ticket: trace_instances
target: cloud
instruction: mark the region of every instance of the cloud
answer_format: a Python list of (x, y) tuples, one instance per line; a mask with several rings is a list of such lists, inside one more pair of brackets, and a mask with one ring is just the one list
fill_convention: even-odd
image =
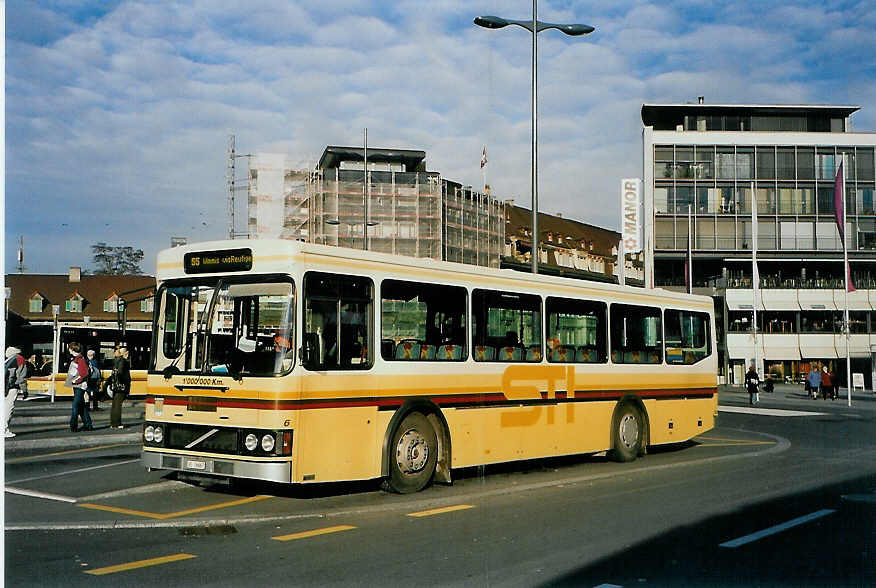
[[(227, 134), (235, 133), (239, 152), (284, 151), (301, 164), (314, 164), (327, 144), (359, 144), (366, 125), (372, 146), (425, 149), (429, 168), (464, 184), (481, 185), (480, 152), (486, 143), (490, 160), (486, 176), (496, 195), (528, 206), (530, 177), (530, 37), (522, 28), (487, 31), (471, 24), (475, 14), (496, 14), (525, 19), (532, 7), (528, 2), (401, 1), (397, 3), (331, 0), (312, 5), (278, 0), (199, 0), (191, 3), (118, 1), (94, 7), (59, 0), (28, 3), (7, 12), (6, 131), (6, 265), (12, 268), (18, 235), (24, 235), (30, 271), (63, 272), (70, 265), (88, 265), (92, 242), (143, 247), (147, 272), (171, 236), (188, 236), (191, 241), (222, 238), (227, 234), (225, 175)], [(641, 103), (694, 100), (699, 94), (716, 103), (852, 103), (866, 107), (852, 119), (857, 130), (876, 129), (874, 65), (876, 17), (869, 3), (795, 1), (779, 5), (740, 1), (599, 2), (595, 1), (540, 2), (539, 18), (555, 22), (584, 22), (598, 27), (593, 35), (572, 39), (551, 30), (539, 36), (539, 187), (543, 209), (611, 228), (617, 228), (619, 179), (641, 175)]]

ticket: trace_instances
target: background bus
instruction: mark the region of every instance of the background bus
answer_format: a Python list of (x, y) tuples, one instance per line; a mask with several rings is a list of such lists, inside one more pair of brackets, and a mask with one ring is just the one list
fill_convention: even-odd
[(395, 492), (417, 491), (433, 480), (450, 482), (452, 468), (553, 456), (607, 451), (620, 462), (635, 459), (651, 445), (682, 442), (713, 428), (717, 411), (717, 362), (711, 298), (410, 258), (288, 241), (224, 241), (176, 248), (159, 253), (153, 348), (142, 461), (146, 467), (206, 475), (300, 483), (381, 478)]
[[(45, 375), (32, 376), (28, 380), (28, 393), (32, 394), (72, 398), (72, 388), (64, 387), (64, 383), (71, 358), (67, 351), (67, 344), (78, 341), (83, 347), (83, 354), (90, 349), (94, 349), (104, 377), (108, 377), (112, 369), (113, 352), (117, 344), (125, 343), (129, 350), (129, 359), (131, 363), (131, 396), (146, 396), (146, 373), (149, 362), (152, 334), (150, 329), (125, 329), (124, 333), (116, 328), (60, 324), (55, 341), (35, 343), (33, 349), (35, 354), (41, 354), (52, 363), (46, 364)], [(54, 368), (55, 362), (52, 351), (57, 348), (59, 369)]]

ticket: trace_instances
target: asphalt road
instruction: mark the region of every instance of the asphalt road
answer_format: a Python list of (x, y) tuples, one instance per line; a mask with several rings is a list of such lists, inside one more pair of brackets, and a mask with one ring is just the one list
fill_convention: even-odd
[(719, 427), (691, 443), (658, 450), (630, 464), (615, 464), (599, 456), (547, 460), (454, 472), (455, 484), (433, 486), (413, 496), (383, 494), (373, 483), (322, 485), (294, 488), (249, 483), (228, 488), (189, 485), (139, 467), (136, 446), (34, 452), (7, 460), (5, 506), (5, 580), (15, 586), (139, 585), (186, 586), (320, 585), (609, 586), (876, 586), (876, 402), (868, 398), (854, 403), (808, 401), (790, 389), (768, 396), (753, 415), (743, 394), (723, 393)]

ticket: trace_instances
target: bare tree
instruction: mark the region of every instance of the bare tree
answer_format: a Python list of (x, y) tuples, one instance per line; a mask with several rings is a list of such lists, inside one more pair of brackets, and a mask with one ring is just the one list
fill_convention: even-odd
[(94, 271), (94, 275), (142, 275), (140, 264), (145, 254), (141, 249), (135, 249), (129, 246), (109, 246), (104, 242), (99, 242), (92, 246), (93, 260), (96, 267)]

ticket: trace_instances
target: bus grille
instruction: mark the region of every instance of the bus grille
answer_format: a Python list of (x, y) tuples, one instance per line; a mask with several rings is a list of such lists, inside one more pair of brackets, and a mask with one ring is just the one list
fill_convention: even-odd
[[(166, 424), (165, 432), (166, 442), (165, 447), (172, 449), (186, 449), (196, 451), (231, 454), (239, 454), (238, 430), (234, 429), (195, 425)], [(195, 441), (204, 436), (214, 429), (219, 430), (193, 445)]]

